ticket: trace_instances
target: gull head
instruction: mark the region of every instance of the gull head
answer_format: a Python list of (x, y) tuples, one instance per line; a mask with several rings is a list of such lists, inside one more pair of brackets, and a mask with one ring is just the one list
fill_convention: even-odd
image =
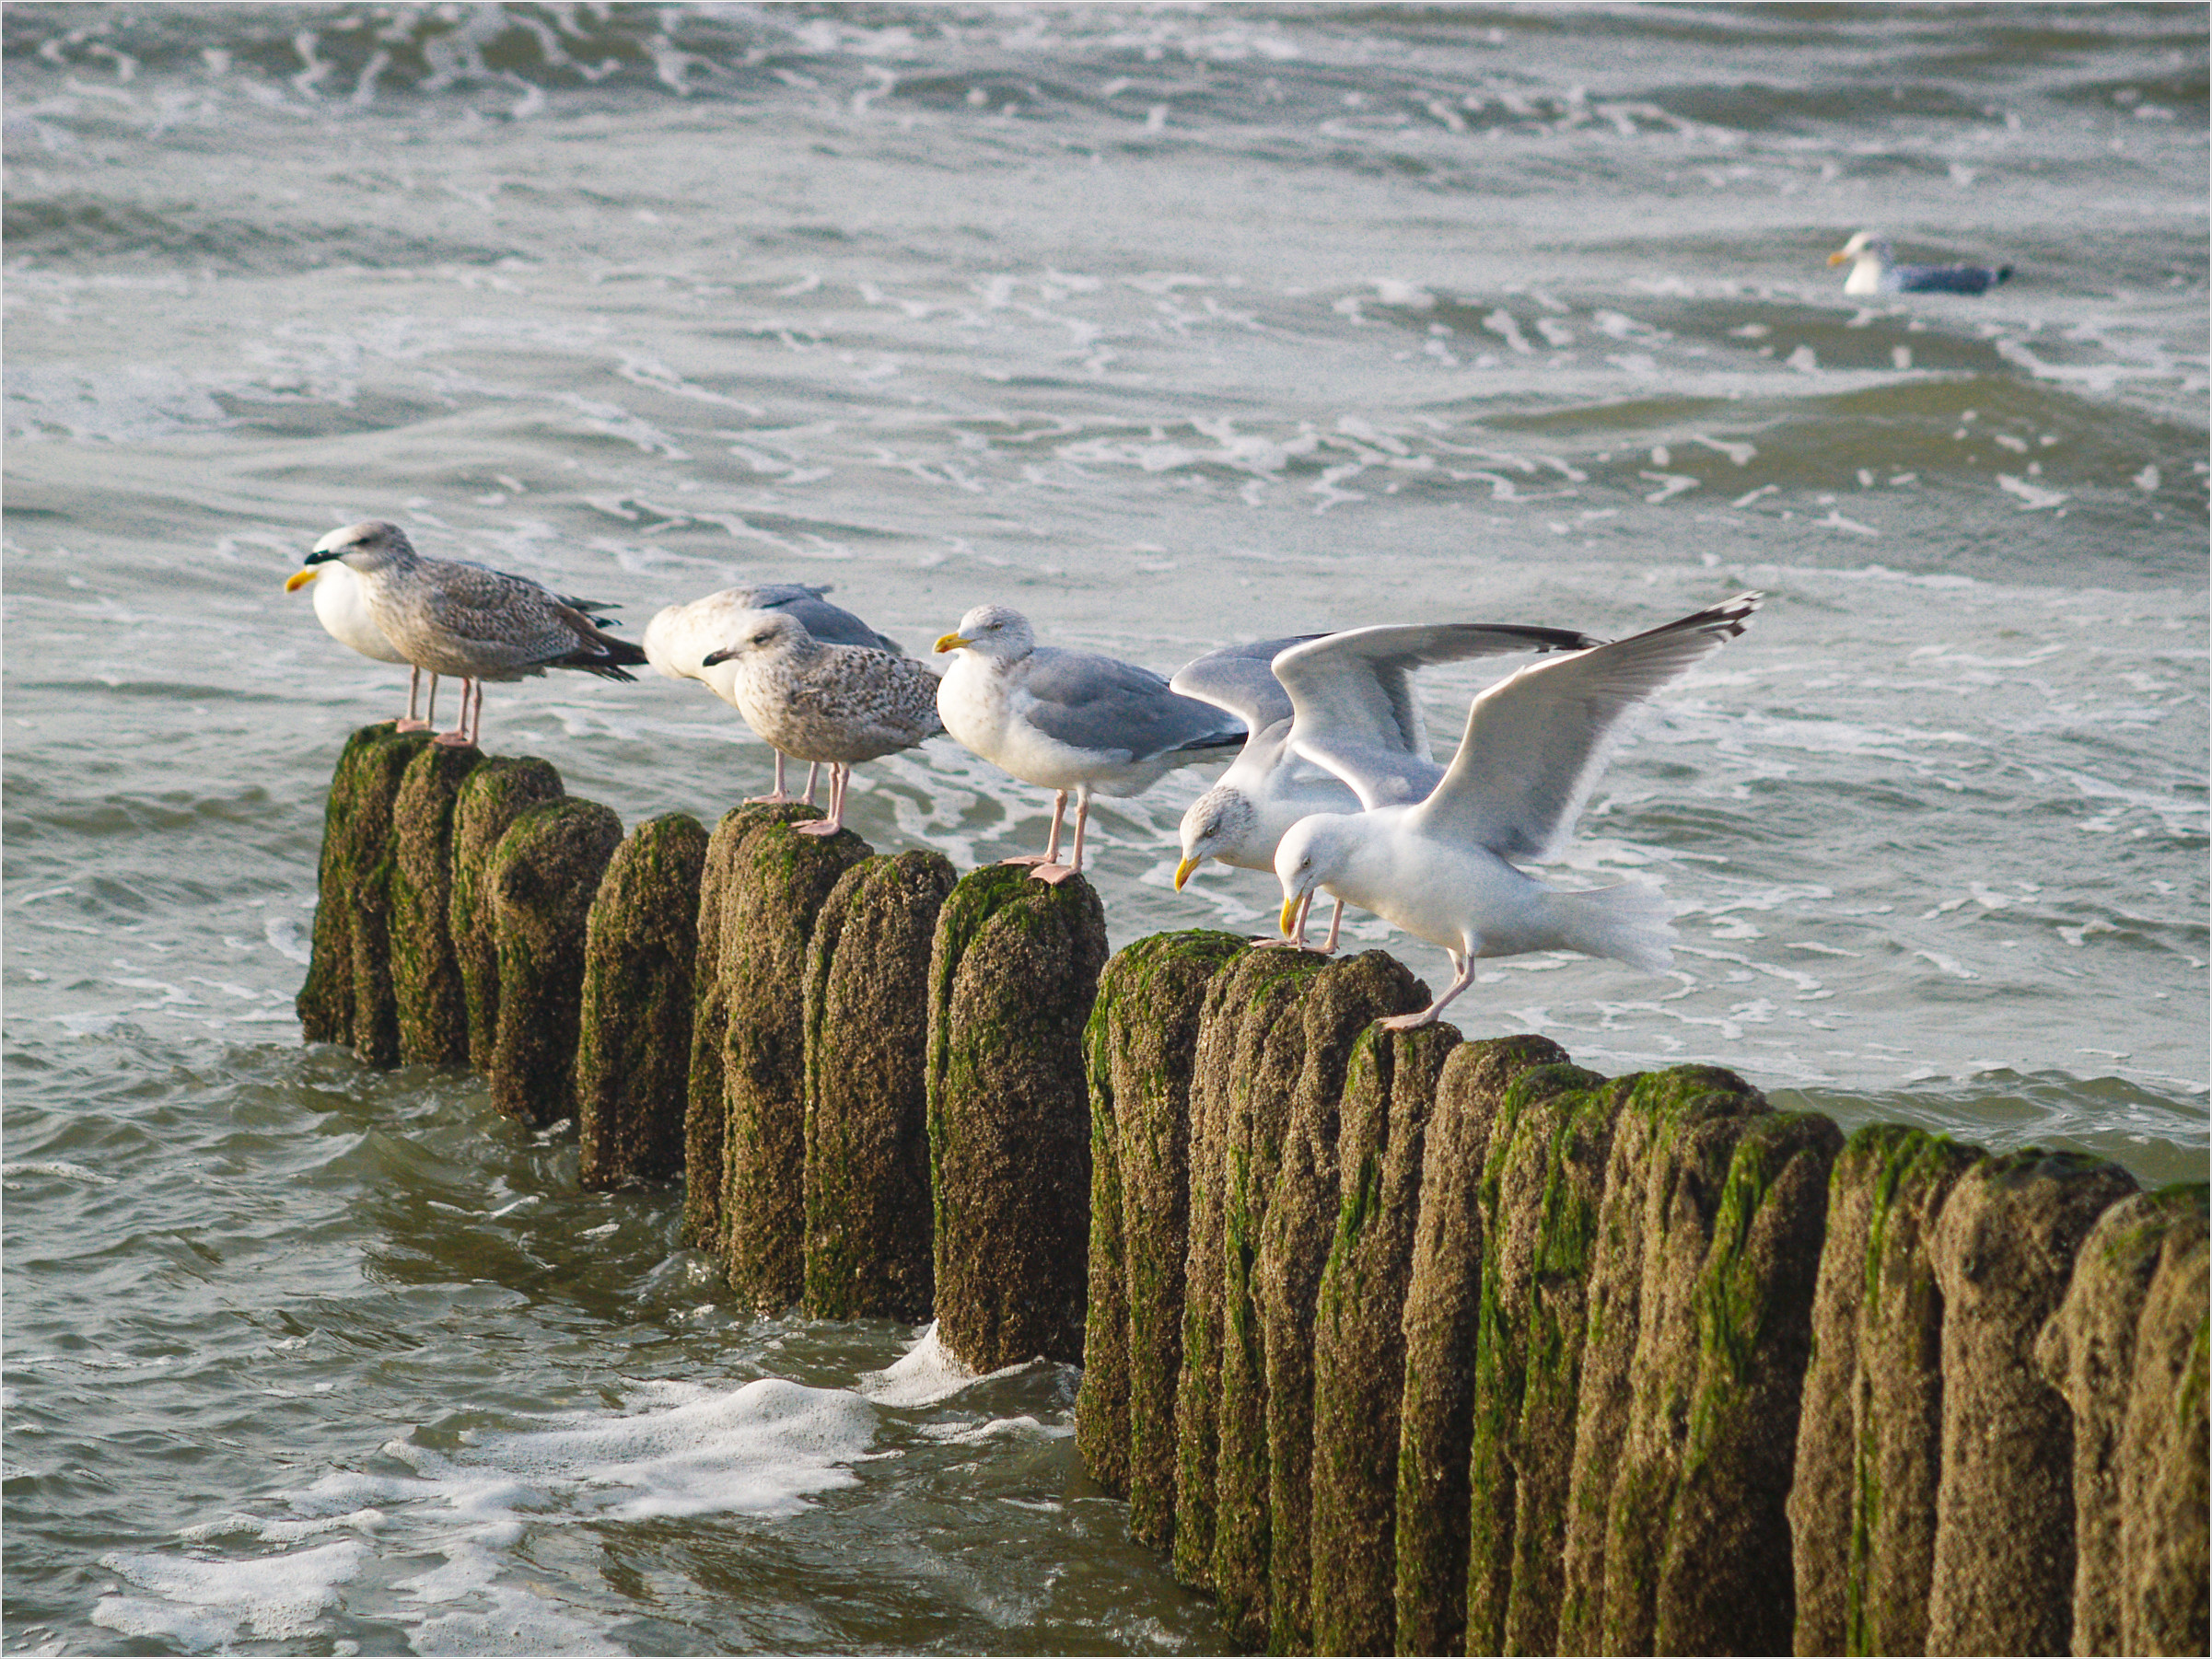
[(1883, 264), (1891, 262), (1892, 256), (1890, 242), (1872, 231), (1861, 230), (1851, 237), (1842, 249), (1828, 256), (1828, 263), (1832, 266), (1860, 260), (1873, 260)]
[(1010, 662), (1028, 655), (1034, 647), (1034, 637), (1029, 621), (1019, 612), (1001, 605), (988, 604), (973, 608), (962, 617), (955, 632), (940, 637), (933, 647), (937, 654), (966, 650), (982, 658)]
[(1320, 814), (1298, 820), (1284, 836), (1276, 849), (1275, 865), (1285, 896), (1280, 926), (1286, 938), (1291, 935), (1298, 907), (1319, 888), (1339, 876), (1348, 864), (1358, 833), (1356, 816)]
[(1194, 800), (1184, 814), (1180, 826), (1182, 858), (1174, 875), (1174, 886), (1179, 892), (1205, 859), (1239, 851), (1257, 826), (1257, 814), (1249, 797), (1232, 784), (1217, 784)]
[(773, 660), (810, 655), (817, 643), (800, 621), (780, 611), (756, 609), (744, 611), (731, 619), (724, 634), (733, 642), (706, 655), (700, 663), (703, 669), (725, 663), (763, 663)]
[(366, 574), (413, 564), (417, 557), (403, 530), (388, 521), (365, 521), (331, 531), (317, 541), (304, 562), (309, 568), (333, 561), (341, 561), (355, 571)]

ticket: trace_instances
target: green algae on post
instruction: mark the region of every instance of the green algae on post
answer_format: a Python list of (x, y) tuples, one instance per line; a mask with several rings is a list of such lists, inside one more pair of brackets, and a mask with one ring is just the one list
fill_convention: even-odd
[(352, 1045), (355, 1040), (355, 891), (377, 858), (377, 850), (389, 836), (390, 795), (371, 781), (388, 771), (373, 755), (397, 735), (391, 722), (358, 728), (350, 735), (335, 765), (327, 801), (318, 875), (318, 899), (308, 973), (295, 1003), (306, 1041)]
[(405, 769), (393, 806), (394, 860), (390, 890), (391, 978), (397, 1015), (399, 1057), (404, 1062), (446, 1066), (464, 1066), (469, 1059), (467, 1005), (449, 926), (454, 817), (460, 787), (483, 759), (480, 751), (425, 742)]
[(499, 968), (497, 1019), (489, 1073), (494, 1106), (533, 1128), (575, 1116), (574, 1077), (588, 912), (606, 866), (622, 837), (622, 823), (611, 810), (595, 802), (565, 798), (530, 808), (515, 819), (495, 848), (486, 871)]
[(804, 1306), (813, 1317), (926, 1319), (934, 1299), (925, 1065), (930, 955), (938, 911), (958, 878), (949, 862), (933, 851), (913, 850), (890, 858), (871, 857), (845, 870), (817, 915), (807, 958), (805, 1008)]
[(565, 791), (553, 766), (534, 757), (488, 759), (476, 766), (463, 782), (454, 806), (448, 927), (467, 1006), (469, 1066), (483, 1074), (492, 1071), (497, 1027), (499, 966), (489, 868), (497, 845), (516, 818), (527, 809), (562, 798)]
[(1404, 1313), (1428, 1127), (1439, 1073), (1461, 1038), (1455, 1027), (1440, 1024), (1403, 1033), (1372, 1027), (1356, 1050), (1344, 1088), (1337, 1151), (1338, 1197), (1335, 1230), (1318, 1289), (1315, 1316), (1311, 1557), (1312, 1645), (1321, 1653), (1388, 1653), (1395, 1643), (1394, 1556), (1401, 1397), (1405, 1377)]
[(1397, 1652), (1405, 1654), (1459, 1654), (1464, 1641), (1473, 1374), (1483, 1273), (1481, 1216), (1477, 1197), (1495, 1116), (1516, 1079), (1537, 1067), (1569, 1064), (1566, 1051), (1542, 1037), (1521, 1036), (1468, 1043), (1452, 1050), (1437, 1080), (1421, 1165), (1419, 1210), (1402, 1322), (1404, 1360), (1392, 1557)]
[(939, 913), (932, 951), (927, 1068), (928, 1123), (935, 1211), (934, 1261), (939, 1340), (961, 1363), (984, 1373), (1038, 1357), (1079, 1363), (1084, 1332), (1089, 1176), (1089, 1098), (1083, 1074), (1082, 1034), (1107, 952), (1104, 915), (1094, 888), (1079, 876), (1054, 885), (1031, 879), (1027, 866), (997, 864), (972, 873), (955, 887)]
[(696, 819), (677, 812), (644, 822), (617, 848), (604, 873), (588, 917), (576, 1076), (580, 1151), (578, 1182), (588, 1191), (663, 1180), (681, 1174), (699, 881), (708, 834)]
[(723, 1127), (721, 1251), (732, 1291), (741, 1304), (762, 1313), (781, 1311), (804, 1294), (805, 1162), (805, 998), (807, 955), (817, 914), (844, 872), (871, 854), (867, 844), (848, 830), (830, 836), (800, 835), (796, 825), (821, 815), (805, 806), (768, 805), (745, 807), (751, 822), (737, 842), (724, 893), (719, 976), (728, 1012), (723, 1041), (727, 1112)]
[(2063, 1298), (2078, 1248), (2101, 1212), (2136, 1189), (2119, 1167), (2085, 1155), (2029, 1148), (1980, 1163), (1960, 1176), (1937, 1224), (1931, 1254), (1944, 1304), (1941, 1352), (1943, 1428), (1927, 1636), (1929, 1651), (1938, 1653), (2057, 1653), (2071, 1642), (2074, 1566), (2073, 1422), (2066, 1403), (2032, 1363), (2036, 1338)]
[(1130, 1534), (1140, 1541), (1165, 1547), (1171, 1539), (1175, 1497), (1175, 1392), (1180, 1368), (1188, 1233), (1191, 1094), (1203, 1013), (1214, 976), (1247, 948), (1242, 937), (1214, 930), (1148, 936), (1116, 955), (1102, 972), (1084, 1038), (1091, 1106), (1091, 1230), (1083, 1381), (1077, 1404), (1077, 1439), (1087, 1469), (1102, 1486), (1130, 1499)]
[(728, 810), (710, 835), (703, 861), (694, 928), (692, 1032), (684, 1122), (684, 1205), (678, 1236), (682, 1245), (721, 1254), (724, 1142), (728, 1094), (724, 1051), (728, 1022), (728, 1000), (721, 971), (724, 915), (738, 845), (754, 822), (749, 806)]
[(1338, 1193), (1337, 1146), (1345, 1077), (1356, 1046), (1373, 1041), (1376, 1018), (1415, 1011), (1430, 1001), (1428, 991), (1403, 966), (1381, 951), (1371, 951), (1322, 968), (1303, 1000), (1304, 1055), (1284, 1136), (1281, 1166), (1261, 1233), (1252, 1276), (1264, 1355), (1268, 1542), (1264, 1583), (1268, 1643), (1279, 1652), (1301, 1652), (1311, 1647), (1311, 1548), (1314, 1316), (1319, 1283), (1335, 1229)]
[(2205, 1183), (2191, 1183), (2178, 1190), (2175, 1205), (2194, 1203), (2195, 1223), (2173, 1227), (2161, 1247), (2136, 1334), (2133, 1381), (2120, 1445), (2120, 1648), (2121, 1652), (2195, 1655), (2207, 1651), (2207, 1362), (2212, 1317), (2208, 1293)]
[[(1191, 1095), (1189, 1208), (1181, 1360), (1175, 1392), (1176, 1465), (1172, 1564), (1178, 1581), (1197, 1589), (1214, 1589), (1219, 1448), (1234, 1376), (1259, 1377), (1256, 1327), (1249, 1317), (1249, 1250), (1239, 1240), (1257, 1237), (1252, 1199), (1253, 1146), (1263, 1143), (1271, 1179), (1290, 1087), (1304, 1057), (1300, 997), (1321, 962), (1306, 952), (1249, 950), (1233, 960), (1208, 983), (1196, 1044)], [(1225, 1340), (1239, 1342), (1237, 1367), (1225, 1367)], [(1241, 1323), (1226, 1322), (1232, 1290)], [(1271, 1127), (1254, 1137), (1255, 1109)], [(1253, 1396), (1256, 1379), (1237, 1391), (1240, 1401)]]

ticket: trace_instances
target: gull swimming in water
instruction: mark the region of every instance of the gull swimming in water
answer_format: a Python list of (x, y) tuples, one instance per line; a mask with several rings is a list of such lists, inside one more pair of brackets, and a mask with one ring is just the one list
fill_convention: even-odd
[(634, 679), (624, 667), (646, 661), (637, 645), (607, 633), (581, 609), (532, 581), (472, 563), (426, 559), (416, 553), (402, 528), (385, 521), (366, 521), (327, 533), (306, 557), (309, 568), (340, 561), (361, 580), (369, 618), (390, 644), (417, 670), (462, 679), (461, 710), (454, 730), (438, 736), (436, 742), (454, 747), (473, 746), (480, 735), (483, 680), (510, 681), (541, 674), (550, 667), (573, 667), (619, 680)]
[[(1019, 780), (1055, 791), (1051, 832), (1043, 857), (1017, 857), (1004, 862), (1034, 864), (1037, 878), (1054, 883), (1080, 871), (1089, 806), (1093, 792), (1123, 797), (1142, 793), (1176, 766), (1217, 760), (1246, 737), (1244, 725), (1211, 705), (1176, 693), (1162, 676), (1101, 654), (1037, 646), (1030, 625), (1021, 614), (1001, 605), (983, 605), (971, 609), (934, 649), (956, 655), (937, 694), (945, 729), (965, 747)], [(1067, 864), (1058, 863), (1060, 836), (1070, 790), (1077, 799), (1073, 849)]]
[[(1301, 740), (1326, 735), (1340, 749), (1356, 745), (1375, 776), (1389, 773), (1399, 800), (1412, 801), (1428, 795), (1444, 772), (1434, 761), (1409, 677), (1417, 667), (1508, 653), (1587, 649), (1602, 643), (1573, 631), (1513, 625), (1445, 623), (1378, 626), (1228, 646), (1196, 659), (1172, 677), (1171, 688), (1241, 717), (1251, 734), (1229, 770), (1187, 809), (1181, 825), (1182, 859), (1173, 876), (1178, 891), (1208, 857), (1245, 869), (1274, 871), (1275, 848), (1293, 824), (1313, 814), (1356, 812), (1360, 804), (1348, 783), (1300, 751)], [(1307, 894), (1286, 942), (1303, 947), (1311, 894)], [(1337, 900), (1322, 954), (1335, 949), (1344, 908)]]
[(1558, 854), (1633, 711), (1740, 633), (1764, 596), (1750, 592), (1655, 630), (1524, 667), (1475, 698), (1459, 749), (1436, 787), (1414, 805), (1392, 799), (1402, 768), (1368, 766), (1353, 745), (1335, 745), (1322, 733), (1305, 750), (1338, 773), (1359, 795), (1364, 812), (1310, 816), (1283, 836), (1275, 862), (1284, 895), (1283, 929), (1287, 935), (1298, 906), (1320, 887), (1448, 951), (1455, 979), (1426, 1010), (1382, 1022), (1394, 1030), (1427, 1025), (1472, 982), (1476, 959), (1561, 948), (1618, 959), (1647, 971), (1661, 971), (1671, 960), (1668, 910), (1656, 890), (1636, 883), (1581, 893), (1555, 890), (1508, 861), (1543, 862)]
[[(738, 706), (733, 689), (737, 669), (725, 662), (707, 667), (705, 657), (735, 638), (739, 618), (754, 610), (773, 610), (795, 617), (813, 638), (821, 643), (867, 647), (902, 655), (902, 647), (849, 611), (823, 598), (830, 587), (791, 582), (726, 589), (683, 604), (664, 607), (646, 625), (642, 642), (646, 660), (665, 677), (699, 679), (732, 706)], [(780, 804), (800, 798), (811, 806), (821, 766), (811, 762), (803, 798), (786, 792), (786, 753), (770, 743), (774, 754), (774, 783), (770, 795), (747, 798), (749, 804)]]
[(1845, 284), (1845, 295), (1860, 298), (1883, 293), (1945, 292), (1978, 295), (2005, 281), (2013, 273), (2009, 265), (1994, 268), (1965, 264), (1939, 266), (1897, 264), (1890, 241), (1873, 232), (1862, 230), (1851, 237), (1843, 249), (1827, 256), (1830, 266), (1851, 262), (1853, 267)]
[(840, 830), (852, 764), (914, 747), (944, 730), (937, 707), (938, 679), (913, 658), (877, 648), (821, 642), (788, 609), (753, 609), (730, 618), (732, 642), (703, 657), (704, 669), (726, 666), (731, 670), (728, 698), (753, 729), (780, 754), (832, 767), (828, 817), (797, 825), (801, 834), (830, 835)]

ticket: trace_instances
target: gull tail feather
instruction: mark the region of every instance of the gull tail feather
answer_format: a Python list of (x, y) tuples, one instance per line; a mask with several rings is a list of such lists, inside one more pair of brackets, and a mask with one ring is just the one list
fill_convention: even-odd
[(1635, 882), (1572, 895), (1582, 916), (1583, 938), (1577, 947), (1590, 955), (1615, 959), (1645, 972), (1659, 973), (1671, 967), (1675, 932), (1671, 924), (1672, 908), (1658, 888), (1647, 883)]

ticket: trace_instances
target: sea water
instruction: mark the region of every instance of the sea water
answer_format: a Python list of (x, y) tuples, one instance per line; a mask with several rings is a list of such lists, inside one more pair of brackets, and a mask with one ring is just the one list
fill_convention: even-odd
[[(968, 1378), (917, 1328), (747, 1317), (675, 1237), (674, 1193), (579, 1194), (572, 1130), (531, 1132), (492, 1113), (481, 1081), (302, 1047), (292, 1007), (310, 939), (323, 791), (346, 733), (401, 710), (404, 676), (338, 647), (283, 581), (329, 528), (389, 516), (431, 555), (477, 558), (619, 606), (633, 637), (658, 607), (746, 581), (817, 582), (919, 655), (981, 601), (1022, 609), (1043, 638), (1171, 669), (1222, 642), (1393, 621), (1507, 620), (1623, 635), (1753, 587), (1769, 597), (1747, 633), (1661, 701), (1616, 757), (1554, 881), (1660, 883), (1682, 937), (1668, 974), (1553, 955), (1490, 962), (1451, 1015), (1469, 1037), (1539, 1030), (1607, 1073), (1694, 1061), (1732, 1066), (1783, 1105), (2099, 1152), (2155, 1182), (2206, 1171), (2206, 37), (2202, 7), (17, 6), (6, 12), (6, 1631), (9, 1652), (1203, 1651), (1215, 1629), (1076, 1464), (1068, 1368)], [(681, 809), (708, 821), (768, 782), (767, 751), (699, 684), (556, 677), (487, 692), (486, 749), (541, 756), (628, 821)], [(848, 817), (879, 851), (934, 846), (963, 865), (1042, 848), (1049, 800), (942, 739), (857, 771)], [(1167, 927), (1270, 928), (1274, 884), (1216, 865), (1174, 893), (1175, 825), (1208, 769), (1095, 810), (1089, 850), (1116, 945)], [(1868, 227), (1915, 260), (2011, 264), (1993, 293), (1849, 301), (1824, 256)], [(1465, 667), (1420, 682), (1439, 756), (1488, 675)], [(1347, 932), (1443, 983), (1441, 954), (1358, 918)]]

